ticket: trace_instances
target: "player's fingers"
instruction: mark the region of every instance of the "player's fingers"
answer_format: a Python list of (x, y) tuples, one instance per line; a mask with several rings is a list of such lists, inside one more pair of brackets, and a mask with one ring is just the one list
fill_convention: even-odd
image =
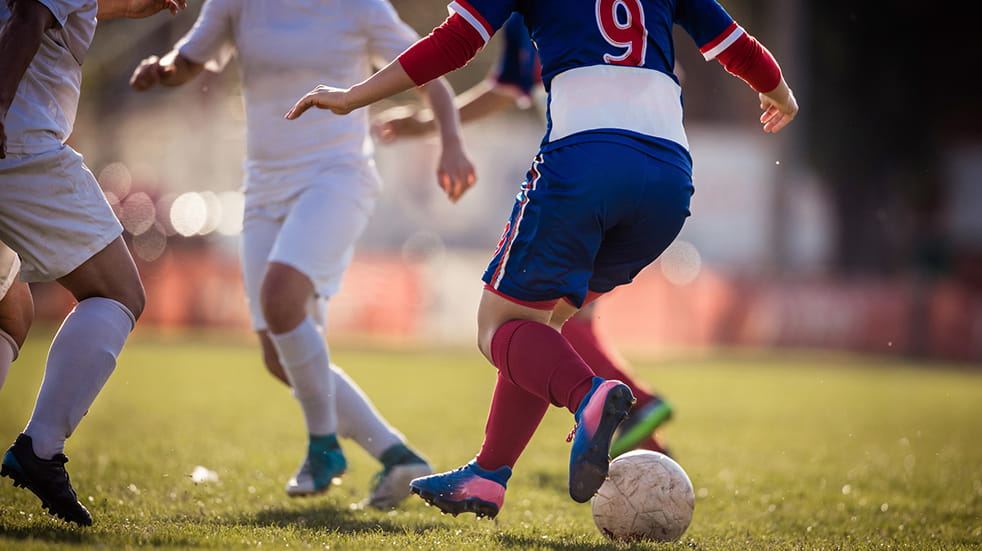
[(453, 201), (456, 202), (462, 197), (465, 192), (467, 188), (466, 183), (466, 179), (461, 176), (463, 175), (457, 174), (453, 179)]
[(130, 85), (137, 91), (144, 91), (150, 88), (155, 84), (157, 80), (155, 72), (148, 67), (143, 67), (136, 70), (131, 78)]
[(315, 102), (313, 98), (313, 93), (308, 93), (295, 103), (295, 105), (286, 113), (285, 118), (293, 120), (299, 117), (311, 107), (315, 105)]
[(455, 202), (456, 201), (452, 178), (449, 173), (442, 169), (438, 170), (438, 183), (440, 187), (446, 194), (451, 202)]

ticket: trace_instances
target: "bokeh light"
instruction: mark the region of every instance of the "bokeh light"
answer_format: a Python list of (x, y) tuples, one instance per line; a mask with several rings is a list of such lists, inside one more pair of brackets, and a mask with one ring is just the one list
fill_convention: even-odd
[(206, 200), (198, 192), (186, 192), (175, 198), (170, 209), (170, 222), (177, 233), (186, 237), (198, 234), (204, 227), (207, 221), (208, 209)]
[(162, 227), (159, 223), (154, 223), (148, 230), (134, 236), (131, 244), (134, 254), (143, 261), (152, 262), (161, 256), (167, 247), (167, 238)]
[(660, 258), (660, 267), (663, 274), (671, 283), (681, 286), (692, 282), (700, 273), (702, 266), (701, 256), (696, 248), (692, 243), (678, 239), (664, 251)]
[(134, 192), (121, 201), (117, 214), (124, 228), (133, 235), (138, 235), (142, 234), (148, 230), (154, 225), (156, 214), (156, 209), (152, 199), (145, 192)]
[(112, 194), (117, 198), (121, 200), (125, 198), (130, 193), (132, 186), (132, 176), (128, 167), (124, 164), (120, 162), (114, 162), (105, 166), (98, 174), (98, 180), (101, 187), (107, 195)]
[(206, 235), (215, 231), (219, 225), (223, 214), (223, 207), (216, 193), (209, 191), (204, 191), (199, 194), (205, 205), (205, 216), (201, 228), (196, 232), (200, 235)]

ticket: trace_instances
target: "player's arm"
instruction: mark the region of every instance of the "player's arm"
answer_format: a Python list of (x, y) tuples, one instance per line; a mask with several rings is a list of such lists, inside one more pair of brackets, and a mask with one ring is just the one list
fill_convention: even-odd
[(13, 101), (20, 82), (39, 48), (44, 31), (56, 24), (54, 16), (47, 7), (35, 0), (11, 0), (9, 6), (11, 13), (10, 18), (0, 31), (0, 158), (6, 158), (5, 118)]
[(286, 115), (287, 119), (295, 119), (312, 107), (328, 109), (337, 114), (346, 114), (354, 110), (428, 82), (466, 64), (484, 44), (484, 38), (458, 14), (454, 14), (427, 36), (417, 42), (392, 62), (366, 80), (349, 88), (341, 88), (319, 85), (296, 102)]
[[(510, 88), (499, 87), (486, 80), (463, 92), (455, 99), (460, 121), (463, 124), (486, 117), (513, 106), (518, 98)], [(401, 137), (422, 135), (435, 131), (437, 127), (431, 110), (408, 110), (398, 107), (382, 113), (376, 119), (378, 133), (384, 141), (391, 141)]]
[(186, 0), (98, 0), (98, 6), (97, 19), (104, 20), (123, 18), (137, 19), (148, 17), (166, 9), (173, 15), (186, 8)]
[(771, 52), (734, 22), (716, 38), (699, 48), (707, 59), (716, 59), (729, 72), (742, 79), (759, 94), (760, 107), (764, 111), (760, 118), (764, 132), (778, 132), (790, 123), (797, 114), (798, 106), (795, 98), (784, 78), (781, 69)]
[(180, 86), (191, 80), (203, 71), (205, 64), (193, 61), (182, 55), (177, 50), (173, 50), (162, 57), (150, 56), (143, 60), (136, 68), (130, 78), (130, 86), (138, 91), (145, 91), (157, 85), (172, 87)]
[(442, 148), (438, 169), (438, 182), (452, 202), (456, 202), (476, 181), (474, 168), (464, 151), (460, 133), (460, 120), (454, 101), (453, 92), (446, 80), (441, 78), (422, 85), (419, 90), (429, 104), (433, 113), (435, 124), (440, 133)]

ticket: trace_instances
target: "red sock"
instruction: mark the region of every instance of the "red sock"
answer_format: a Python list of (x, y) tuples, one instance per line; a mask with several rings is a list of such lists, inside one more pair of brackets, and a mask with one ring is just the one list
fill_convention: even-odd
[(562, 334), (573, 348), (598, 376), (603, 378), (620, 380), (629, 386), (636, 399), (635, 408), (641, 407), (653, 399), (653, 395), (635, 381), (631, 375), (620, 368), (605, 350), (594, 330), (593, 319), (573, 317), (566, 322), (562, 329)]
[(476, 460), (479, 466), (492, 471), (504, 465), (513, 468), (517, 460), (526, 447), (549, 407), (549, 402), (518, 387), (508, 380), (503, 374), (499, 373), (494, 392), (485, 431), (485, 439)]
[(518, 387), (555, 405), (565, 407), (574, 413), (592, 386), (593, 372), (559, 332), (544, 324), (527, 320), (512, 320), (502, 325), (492, 338), (491, 349), (493, 362), (506, 377)]

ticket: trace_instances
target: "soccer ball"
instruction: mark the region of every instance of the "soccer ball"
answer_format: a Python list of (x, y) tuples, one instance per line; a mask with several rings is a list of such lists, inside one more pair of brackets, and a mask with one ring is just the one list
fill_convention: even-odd
[(678, 540), (690, 524), (694, 509), (694, 494), (692, 485), (686, 473), (679, 464), (664, 454), (646, 450), (635, 450), (618, 456), (610, 463), (609, 476), (591, 502), (593, 518), (600, 531), (612, 540), (621, 541), (649, 540), (659, 542), (670, 542)]

